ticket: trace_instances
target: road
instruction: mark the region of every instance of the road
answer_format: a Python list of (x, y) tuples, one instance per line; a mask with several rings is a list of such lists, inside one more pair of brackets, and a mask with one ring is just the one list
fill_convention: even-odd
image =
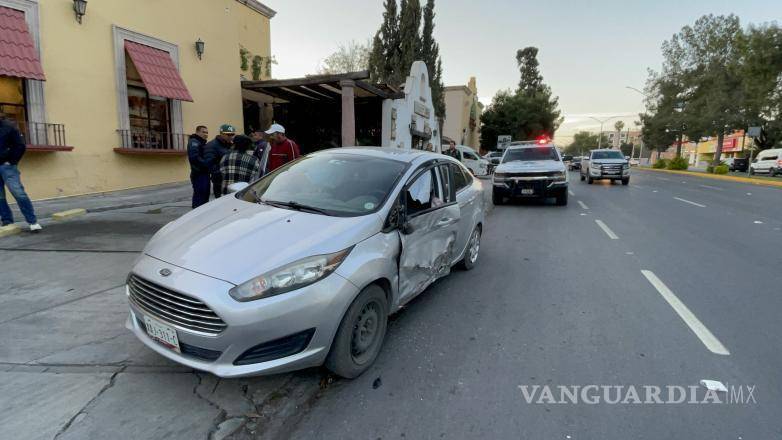
[[(441, 438), (655, 439), (666, 438), (711, 439), (766, 439), (782, 437), (782, 405), (780, 311), (782, 193), (779, 189), (638, 170), (628, 187), (602, 182), (590, 185), (571, 178), (571, 203), (566, 207), (526, 203), (496, 207), (487, 220), (479, 265), (471, 272), (457, 272), (435, 284), (392, 319), (385, 345), (374, 367), (355, 381), (339, 381), (323, 392), (289, 433), (292, 438), (348, 439)], [(549, 386), (559, 402), (558, 386), (620, 386), (695, 387), (697, 402), (706, 398), (706, 388), (698, 384), (705, 379), (720, 381), (732, 390), (743, 389), (742, 403), (673, 404), (545, 403), (527, 402), (520, 386)], [(717, 393), (726, 402), (727, 394)]]

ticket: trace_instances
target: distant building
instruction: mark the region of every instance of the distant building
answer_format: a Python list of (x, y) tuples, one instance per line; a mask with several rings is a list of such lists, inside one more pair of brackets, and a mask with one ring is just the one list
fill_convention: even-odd
[(478, 99), (475, 77), (471, 77), (467, 85), (449, 86), (444, 88), (446, 111), (446, 117), (443, 124), (443, 135), (461, 145), (469, 146), (477, 150), (480, 150), (480, 118), (483, 106)]
[(626, 130), (619, 132), (615, 131), (603, 131), (603, 135), (608, 141), (609, 146), (615, 148), (619, 148), (623, 144), (631, 144), (640, 145), (641, 131), (637, 130)]

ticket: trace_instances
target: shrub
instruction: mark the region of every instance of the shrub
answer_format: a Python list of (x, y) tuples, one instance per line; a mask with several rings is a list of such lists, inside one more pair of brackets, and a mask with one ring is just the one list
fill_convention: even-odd
[(672, 170), (687, 170), (689, 165), (687, 160), (680, 156), (678, 156), (668, 162), (667, 169)]
[(723, 164), (721, 164), (714, 168), (714, 170), (713, 170), (715, 174), (728, 174), (729, 168), (727, 165)]
[(706, 168), (706, 172), (709, 173), (714, 173), (714, 167), (712, 165), (708, 165)]
[(664, 159), (659, 159), (654, 163), (652, 167), (656, 169), (664, 169), (666, 168), (668, 164), (668, 160)]

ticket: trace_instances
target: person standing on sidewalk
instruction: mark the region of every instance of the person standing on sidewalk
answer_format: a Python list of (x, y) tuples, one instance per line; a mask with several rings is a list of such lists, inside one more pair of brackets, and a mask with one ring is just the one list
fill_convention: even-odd
[(27, 148), (20, 132), (12, 122), (6, 119), (4, 114), (0, 111), (0, 218), (3, 226), (14, 223), (13, 214), (7, 202), (5, 192), (6, 187), (16, 201), (20, 210), (28, 223), (30, 232), (39, 232), (42, 228), (37, 221), (33, 206), (21, 182), (18, 165)]
[(285, 132), (285, 128), (279, 124), (272, 124), (270, 128), (265, 132), (268, 137), (270, 150), (266, 172), (271, 172), (285, 164), (292, 161), (301, 156), (300, 149), (298, 145), (292, 140), (286, 137)]
[(269, 145), (265, 138), (265, 135), (263, 131), (259, 129), (254, 129), (250, 134), (250, 138), (252, 139), (254, 146), (254, 156), (258, 158), (261, 164), (261, 176), (265, 175), (265, 164), (268, 159), (268, 154), (267, 149)]
[(449, 140), (449, 146), (443, 153), (441, 153), (452, 157), (460, 161), (460, 156), (458, 151), (456, 147), (455, 141), (451, 140), (450, 142)]
[(249, 183), (260, 177), (261, 171), (261, 165), (260, 161), (254, 154), (254, 144), (249, 136), (239, 135), (234, 138), (234, 144), (232, 150), (227, 153), (222, 159), (220, 163), (220, 171), (222, 175), (222, 194), (228, 194), (228, 186), (234, 183), (241, 182), (245, 182)]
[(206, 126), (198, 125), (194, 134), (190, 135), (187, 150), (191, 170), (190, 174), (190, 178), (193, 189), (192, 208), (196, 208), (208, 202), (210, 194), (210, 170), (205, 158), (205, 153), (204, 148), (208, 138), (208, 130)]
[(220, 163), (223, 157), (229, 150), (233, 142), (233, 138), (235, 135), (235, 128), (229, 124), (224, 124), (220, 126), (219, 133), (214, 139), (206, 144), (204, 148), (205, 161), (208, 165), (215, 198), (219, 198), (222, 194), (222, 176), (220, 172)]

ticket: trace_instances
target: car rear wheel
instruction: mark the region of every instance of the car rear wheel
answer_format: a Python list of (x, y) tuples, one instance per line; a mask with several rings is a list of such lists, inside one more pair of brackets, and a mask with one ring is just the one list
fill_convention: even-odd
[(625, 186), (629, 184), (630, 180), (629, 176), (628, 178), (623, 178), (622, 181), (622, 185), (626, 185)]
[(769, 171), (769, 176), (771, 177), (775, 177), (777, 172), (775, 168), (770, 168)]
[(363, 289), (350, 306), (344, 316), (334, 339), (328, 356), (325, 362), (325, 366), (334, 373), (344, 378), (352, 379), (358, 377), (372, 365), (381, 349), (387, 327), (388, 307), (385, 292), (380, 286), (373, 284)]
[(580, 180), (583, 181), (585, 180), (585, 178), (584, 174), (580, 173)]
[(481, 228), (477, 224), (473, 231), (467, 246), (464, 257), (458, 265), (465, 270), (471, 270), (475, 265), (479, 255), (481, 235)]

